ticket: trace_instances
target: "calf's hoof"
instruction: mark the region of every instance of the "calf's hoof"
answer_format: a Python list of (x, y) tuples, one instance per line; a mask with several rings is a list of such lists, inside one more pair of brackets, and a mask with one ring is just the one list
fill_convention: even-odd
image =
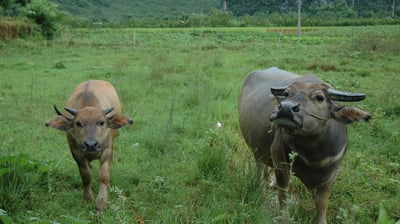
[(84, 194), (83, 198), (85, 202), (88, 202), (93, 201), (93, 194), (91, 193), (84, 193)]
[(97, 199), (96, 202), (96, 210), (99, 212), (104, 212), (102, 211), (106, 210), (107, 206), (107, 204), (105, 200), (100, 198), (101, 199)]

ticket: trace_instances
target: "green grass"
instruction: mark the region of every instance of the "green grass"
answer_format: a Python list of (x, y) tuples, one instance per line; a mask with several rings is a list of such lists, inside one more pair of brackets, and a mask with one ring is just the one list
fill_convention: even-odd
[[(268, 192), (264, 196), (259, 185), (252, 156), (240, 135), (237, 113), (237, 99), (244, 76), (252, 70), (275, 66), (302, 74), (314, 72), (340, 90), (366, 92), (367, 99), (356, 104), (372, 112), (374, 119), (369, 123), (349, 126), (349, 148), (330, 200), (327, 220), (331, 223), (375, 223), (383, 205), (392, 220), (400, 220), (400, 153), (398, 149), (400, 117), (399, 64), (400, 28), (396, 26), (378, 26), (374, 27), (312, 27), (299, 38), (289, 29), (272, 28), (122, 29), (67, 30), (52, 42), (18, 40), (0, 43), (0, 106), (1, 110), (0, 153), (0, 209), (6, 210), (15, 223), (132, 223), (139, 220), (148, 223), (274, 223), (274, 217), (279, 216), (275, 192)], [(62, 107), (74, 87), (86, 79), (104, 79), (113, 83), (119, 94), (125, 113), (133, 118), (135, 125), (121, 129), (121, 134), (116, 140), (116, 148), (112, 165), (109, 209), (101, 215), (95, 213), (94, 203), (83, 204), (80, 177), (62, 132), (44, 127), (44, 122), (54, 116), (53, 104)], [(315, 216), (311, 196), (301, 183), (295, 179), (294, 184), (300, 202), (291, 204), (291, 215), (297, 223), (315, 222)], [(94, 193), (98, 191), (96, 162), (94, 166)], [(222, 124), (221, 129), (215, 126), (219, 120)]]

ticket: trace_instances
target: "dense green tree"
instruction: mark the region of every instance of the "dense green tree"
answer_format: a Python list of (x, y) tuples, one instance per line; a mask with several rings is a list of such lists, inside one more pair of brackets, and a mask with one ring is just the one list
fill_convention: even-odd
[(60, 13), (55, 3), (48, 2), (47, 0), (33, 0), (28, 4), (26, 5), (25, 10), (27, 17), (33, 19), (36, 23), (40, 25), (42, 32), (42, 33), (48, 40), (52, 39), (55, 32), (56, 31), (57, 21), (60, 15)]
[(45, 0), (0, 0), (0, 16), (17, 17), (27, 17), (31, 19), (40, 26), (43, 35), (48, 39), (52, 39), (54, 34), (56, 30), (58, 20), (60, 13), (56, 4)]
[[(384, 18), (390, 16), (398, 16), (400, 11), (394, 0), (302, 0), (302, 13), (310, 17), (344, 18), (365, 17), (369, 17)], [(264, 13), (268, 14), (277, 13), (288, 13), (295, 12), (297, 8), (297, 0), (227, 0), (228, 10), (232, 11), (234, 15), (239, 16), (250, 15), (254, 15), (258, 13)]]

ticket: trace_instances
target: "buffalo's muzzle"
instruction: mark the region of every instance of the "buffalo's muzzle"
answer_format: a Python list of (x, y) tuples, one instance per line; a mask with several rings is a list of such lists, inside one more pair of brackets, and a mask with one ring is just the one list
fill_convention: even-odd
[(300, 110), (300, 104), (292, 101), (283, 101), (285, 102), (281, 102), (277, 109), (272, 113), (270, 117), (270, 121), (272, 121), (284, 126), (291, 127), (301, 126), (301, 121), (297, 115)]
[(272, 121), (276, 119), (281, 118), (293, 119), (294, 114), (298, 113), (300, 110), (300, 105), (297, 103), (290, 101), (285, 101), (280, 104), (277, 109), (271, 116), (270, 119)]

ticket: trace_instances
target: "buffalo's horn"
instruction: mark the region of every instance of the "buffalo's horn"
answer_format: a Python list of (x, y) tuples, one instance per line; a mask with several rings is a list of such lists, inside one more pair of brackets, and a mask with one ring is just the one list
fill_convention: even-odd
[(328, 97), (330, 100), (346, 102), (350, 102), (361, 101), (365, 99), (366, 97), (367, 96), (363, 93), (356, 93), (344, 92), (332, 89), (328, 89), (327, 91), (328, 93)]
[(276, 96), (285, 96), (287, 95), (283, 92), (287, 89), (287, 86), (282, 86), (280, 87), (271, 87), (271, 89), (270, 89), (272, 94)]
[(66, 107), (64, 109), (72, 115), (75, 116), (78, 111), (75, 109), (70, 108)]
[(110, 108), (105, 109), (104, 108), (103, 113), (106, 115), (115, 109), (112, 107)]
[(58, 115), (63, 116), (61, 112), (57, 109), (56, 105), (53, 105), (54, 108), (57, 114)]

